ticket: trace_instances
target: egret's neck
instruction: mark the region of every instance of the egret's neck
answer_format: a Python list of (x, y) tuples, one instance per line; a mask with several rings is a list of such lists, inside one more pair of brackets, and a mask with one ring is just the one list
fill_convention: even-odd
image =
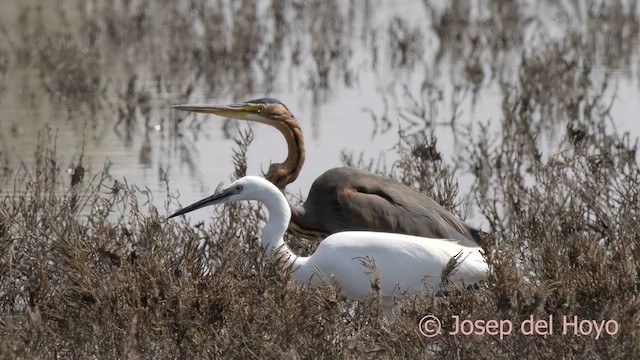
[(261, 243), (265, 253), (275, 261), (294, 268), (301, 261), (307, 261), (293, 253), (284, 242), (283, 237), (291, 217), (291, 213), (289, 205), (283, 194), (277, 189), (273, 187), (272, 191), (264, 192), (260, 194), (261, 198), (256, 200), (263, 202), (267, 209), (269, 214), (267, 223), (262, 230)]

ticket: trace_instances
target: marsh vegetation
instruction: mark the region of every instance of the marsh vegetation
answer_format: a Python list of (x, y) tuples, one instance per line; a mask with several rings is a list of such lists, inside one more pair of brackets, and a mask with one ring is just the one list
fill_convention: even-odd
[[(5, 111), (0, 130), (0, 358), (521, 358), (533, 353), (538, 358), (634, 358), (640, 354), (640, 178), (636, 124), (637, 99), (620, 93), (623, 86), (638, 87), (640, 12), (636, 1), (521, 2), (494, 0), (471, 5), (457, 0), (441, 8), (426, 0), (413, 6), (429, 28), (418, 27), (415, 15), (381, 14), (376, 1), (128, 1), (68, 1), (0, 4), (16, 17), (0, 21), (0, 100)], [(386, 158), (376, 148), (364, 153), (345, 148), (340, 159), (346, 164), (385, 174), (428, 194), (464, 219), (469, 215), (489, 233), (485, 240), (490, 279), (472, 290), (450, 286), (443, 295), (408, 296), (400, 301), (395, 327), (389, 330), (383, 322), (375, 294), (365, 303), (348, 302), (336, 289), (309, 289), (296, 286), (264, 256), (256, 239), (264, 212), (257, 204), (229, 204), (216, 209), (205, 221), (165, 220), (184, 201), (173, 179), (178, 162), (197, 175), (197, 144), (208, 141), (201, 118), (181, 115), (167, 116), (168, 105), (227, 94), (239, 101), (277, 92), (290, 81), (319, 108), (336, 89), (361, 87), (370, 71), (391, 79), (374, 91), (359, 117), (371, 127), (372, 137), (392, 136), (396, 145)], [(508, 319), (516, 325), (533, 316), (538, 319), (570, 317), (597, 321), (614, 320), (620, 325), (616, 335), (563, 334), (562, 322), (554, 322), (552, 336), (527, 336), (515, 331), (508, 336), (448, 336), (455, 315), (467, 319)], [(89, 144), (98, 144), (107, 135), (132, 148), (141, 165), (153, 169), (154, 186), (113, 174), (112, 163), (89, 163)], [(213, 183), (245, 175), (254, 133), (227, 123), (221, 128), (233, 138), (233, 170)], [(428, 313), (442, 319), (444, 335), (426, 339), (418, 330), (418, 321)], [(488, 94), (497, 99), (491, 117), (467, 110)], [(285, 236), (296, 252), (311, 253), (318, 241)], [(455, 142), (451, 157), (443, 155), (440, 133), (450, 133)], [(76, 139), (60, 138), (53, 117), (74, 131)], [(59, 151), (65, 140), (78, 144), (70, 154)], [(39, 135), (26, 139), (27, 120)], [(622, 97), (630, 111), (616, 111)], [(370, 24), (373, 17), (381, 17), (383, 26)], [(174, 163), (156, 160), (158, 152)]]

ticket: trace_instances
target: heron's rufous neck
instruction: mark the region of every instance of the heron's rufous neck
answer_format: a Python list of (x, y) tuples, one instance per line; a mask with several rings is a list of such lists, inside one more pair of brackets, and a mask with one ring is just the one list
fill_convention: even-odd
[(300, 172), (305, 159), (305, 154), (304, 141), (299, 124), (295, 118), (290, 115), (286, 115), (286, 117), (274, 125), (284, 136), (287, 143), (288, 151), (287, 157), (283, 163), (272, 164), (266, 176), (267, 179), (274, 184), (281, 190), (285, 188), (287, 184), (291, 183), (296, 180)]

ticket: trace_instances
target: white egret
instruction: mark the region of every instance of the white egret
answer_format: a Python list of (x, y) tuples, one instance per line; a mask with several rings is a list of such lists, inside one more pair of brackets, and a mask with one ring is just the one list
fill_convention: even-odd
[(319, 286), (324, 283), (323, 279), (333, 279), (338, 285), (343, 295), (352, 300), (363, 301), (373, 292), (372, 284), (376, 284), (381, 293), (381, 304), (388, 319), (393, 321), (394, 297), (405, 291), (412, 294), (421, 293), (435, 288), (440, 284), (442, 271), (453, 256), (460, 255), (459, 264), (449, 279), (458, 282), (474, 283), (486, 278), (488, 267), (481, 253), (481, 248), (461, 246), (456, 241), (441, 239), (428, 239), (416, 236), (393, 233), (354, 231), (335, 233), (324, 239), (311, 256), (305, 257), (295, 255), (284, 242), (283, 237), (291, 217), (291, 212), (287, 200), (277, 187), (264, 178), (253, 176), (247, 176), (236, 181), (227, 188), (213, 195), (184, 208), (169, 217), (175, 217), (206, 206), (241, 200), (257, 200), (265, 205), (269, 213), (268, 220), (262, 230), (261, 243), (266, 254), (276, 261), (283, 262), (292, 269), (292, 276), (298, 283)]

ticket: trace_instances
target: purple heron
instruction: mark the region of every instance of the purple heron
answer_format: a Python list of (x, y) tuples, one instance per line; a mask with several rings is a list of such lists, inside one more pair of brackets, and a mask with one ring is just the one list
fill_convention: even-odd
[[(306, 200), (302, 206), (291, 206), (291, 219), (289, 230), (295, 234), (307, 237), (327, 236), (342, 231), (374, 231), (405, 234), (433, 238), (442, 238), (456, 240), (462, 245), (476, 246), (482, 242), (479, 230), (470, 227), (430, 197), (398, 182), (363, 170), (347, 167), (338, 167), (326, 171), (313, 182)], [(281, 132), (287, 141), (288, 155), (284, 162), (272, 164), (264, 177), (282, 190), (298, 177), (305, 159), (304, 141), (299, 122), (281, 101), (271, 98), (263, 98), (238, 104), (224, 105), (177, 105), (172, 107), (179, 110), (218, 115), (224, 117), (261, 123), (273, 126)]]
[(263, 249), (268, 256), (292, 270), (294, 280), (302, 285), (323, 286), (323, 279), (335, 279), (343, 295), (352, 300), (363, 301), (372, 292), (373, 275), (371, 269), (375, 268), (379, 278), (377, 283), (382, 295), (382, 307), (387, 318), (393, 323), (394, 297), (403, 294), (404, 290), (414, 294), (432, 290), (440, 285), (443, 270), (454, 257), (459, 265), (449, 279), (455, 282), (471, 283), (486, 279), (488, 267), (479, 247), (468, 247), (443, 239), (431, 239), (403, 234), (365, 231), (351, 231), (335, 233), (324, 239), (310, 257), (296, 256), (285, 243), (283, 237), (291, 218), (291, 209), (285, 197), (277, 187), (263, 177), (247, 176), (236, 181), (225, 189), (180, 210), (169, 217), (175, 217), (206, 206), (244, 200), (257, 200), (265, 205), (269, 214), (260, 239)]

